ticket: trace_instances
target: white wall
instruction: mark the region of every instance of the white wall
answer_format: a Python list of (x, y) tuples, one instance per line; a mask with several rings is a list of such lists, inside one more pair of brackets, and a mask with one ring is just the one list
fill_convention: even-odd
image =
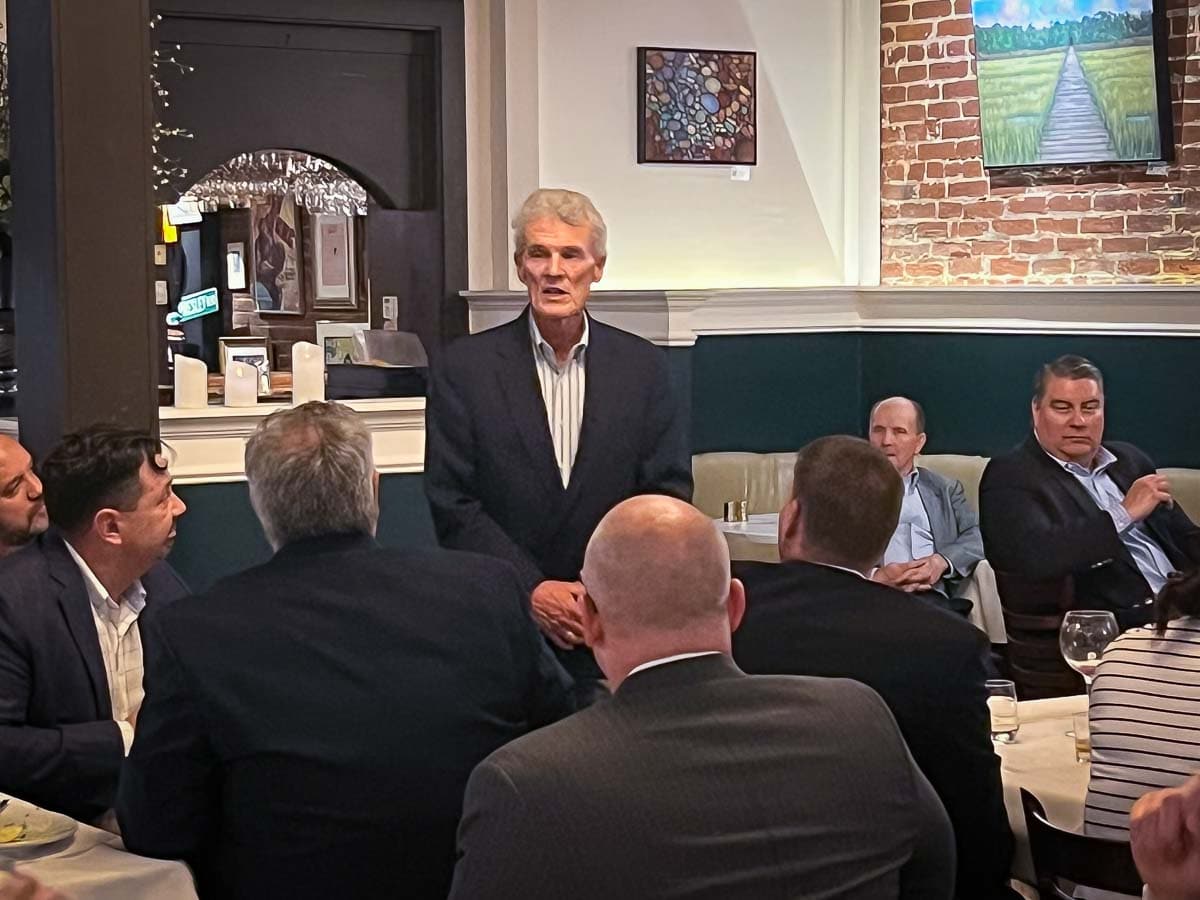
[[(874, 0), (665, 0), (653, 5), (631, 0), (470, 0), (468, 58), (477, 68), (469, 74), (470, 205), (471, 285), (476, 289), (517, 287), (505, 258), (510, 248), (500, 226), (530, 190), (539, 185), (571, 187), (591, 195), (609, 224), (609, 263), (602, 289), (652, 289), (783, 287), (874, 283), (878, 267), (878, 3)], [(732, 182), (727, 167), (640, 165), (636, 163), (636, 49), (640, 44), (758, 51), (758, 164), (749, 183)], [(502, 44), (482, 39), (483, 23), (506, 30)], [(483, 66), (492, 77), (478, 77)]]

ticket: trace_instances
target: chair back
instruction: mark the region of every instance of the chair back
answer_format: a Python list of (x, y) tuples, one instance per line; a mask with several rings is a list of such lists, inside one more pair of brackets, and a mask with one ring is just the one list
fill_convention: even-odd
[(1074, 606), (1073, 578), (1037, 580), (998, 571), (995, 576), (1008, 638), (1006, 651), (1008, 668), (1021, 700), (1067, 696), (1082, 693), (1085, 686), (1082, 678), (1069, 667), (1062, 658), (1059, 643), (1059, 633), (1064, 613)]
[(1081, 884), (1092, 888), (1140, 897), (1143, 884), (1134, 862), (1130, 843), (1080, 834), (1060, 828), (1050, 823), (1039, 800), (1026, 790), (1021, 788), (1020, 793), (1030, 844), (1038, 891), (1042, 899), (1072, 900), (1074, 887)]

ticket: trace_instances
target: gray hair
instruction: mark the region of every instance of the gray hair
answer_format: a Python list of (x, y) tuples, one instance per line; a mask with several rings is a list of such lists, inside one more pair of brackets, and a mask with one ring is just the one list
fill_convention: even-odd
[(896, 400), (900, 400), (910, 404), (914, 413), (916, 432), (919, 434), (925, 432), (926, 424), (926, 419), (923, 407), (920, 403), (910, 398), (901, 395), (897, 395), (877, 401), (871, 408), (869, 415), (868, 424), (872, 423), (877, 411), (884, 404)]
[(352, 409), (336, 403), (315, 401), (271, 414), (256, 429), (246, 446), (245, 465), (251, 502), (269, 543), (276, 550), (294, 541), (335, 533), (360, 532), (375, 535), (378, 517), (378, 504), (375, 491), (374, 466), (370, 431)]
[(1045, 395), (1050, 378), (1064, 378), (1075, 381), (1080, 380), (1090, 380), (1095, 381), (1102, 395), (1104, 388), (1103, 376), (1099, 368), (1085, 357), (1070, 354), (1059, 357), (1052, 362), (1043, 365), (1035, 375), (1033, 387), (1033, 403), (1040, 405)]
[(590, 199), (584, 194), (564, 189), (549, 189), (543, 188), (534, 191), (525, 201), (512, 221), (513, 236), (516, 256), (520, 256), (526, 249), (526, 230), (530, 223), (542, 218), (556, 218), (572, 226), (588, 226), (591, 233), (592, 249), (597, 259), (604, 260), (607, 256), (607, 230), (604, 220)]

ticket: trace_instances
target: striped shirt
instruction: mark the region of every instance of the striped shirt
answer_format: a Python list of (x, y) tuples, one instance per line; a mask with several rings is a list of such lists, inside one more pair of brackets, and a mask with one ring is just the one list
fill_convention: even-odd
[(1110, 644), (1104, 653), (1091, 690), (1089, 713), (1092, 763), (1085, 815), (1085, 830), (1089, 834), (1127, 841), (1129, 812), (1136, 799), (1150, 791), (1178, 785), (1200, 770), (1200, 616), (1173, 620), (1161, 638), (1149, 627), (1130, 630)]
[(67, 548), (80, 570), (90, 601), (107, 678), (113, 718), (121, 731), (125, 752), (129, 752), (134, 733), (129, 721), (140, 708), (144, 698), (143, 677), (143, 652), (138, 619), (145, 606), (146, 592), (140, 580), (135, 580), (122, 596), (121, 602), (115, 602), (86, 562), (68, 542)]
[(567, 487), (578, 450), (586, 390), (586, 354), (590, 330), (586, 313), (581, 339), (570, 349), (567, 361), (560, 365), (553, 348), (542, 336), (531, 313), (529, 319), (535, 366), (547, 415), (547, 419), (563, 487)]

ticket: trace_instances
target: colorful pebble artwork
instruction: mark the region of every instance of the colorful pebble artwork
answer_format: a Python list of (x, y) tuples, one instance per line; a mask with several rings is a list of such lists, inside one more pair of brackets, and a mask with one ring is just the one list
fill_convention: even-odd
[(752, 52), (716, 51), (641, 47), (638, 52), (639, 70), (639, 163), (689, 163), (756, 164), (756, 55)]

